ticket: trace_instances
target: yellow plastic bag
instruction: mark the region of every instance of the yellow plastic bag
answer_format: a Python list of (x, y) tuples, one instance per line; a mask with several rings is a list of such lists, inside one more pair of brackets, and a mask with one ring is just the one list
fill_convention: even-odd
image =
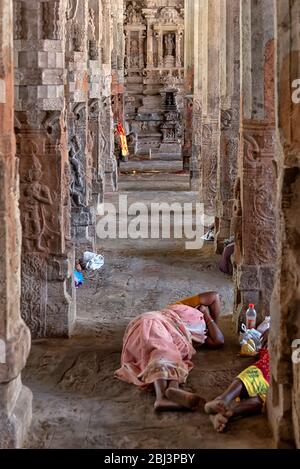
[(256, 349), (255, 342), (252, 340), (254, 339), (249, 339), (243, 343), (242, 344), (240, 352), (241, 357), (242, 356), (254, 356), (258, 353)]

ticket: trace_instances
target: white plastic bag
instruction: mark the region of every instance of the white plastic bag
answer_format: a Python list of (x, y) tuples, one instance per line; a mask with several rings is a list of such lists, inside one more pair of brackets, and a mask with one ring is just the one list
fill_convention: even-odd
[(270, 328), (270, 322), (271, 318), (270, 316), (266, 316), (264, 320), (257, 328), (258, 331), (262, 334), (264, 334), (265, 331)]
[(104, 257), (101, 255), (92, 252), (86, 251), (83, 256), (83, 260), (85, 264), (85, 268), (88, 270), (97, 270), (101, 268), (104, 264)]
[(246, 342), (250, 339), (252, 339), (254, 341), (256, 348), (257, 352), (260, 349), (261, 345), (260, 341), (261, 337), (262, 334), (257, 330), (255, 329), (247, 329), (245, 325), (243, 323), (241, 327), (240, 340), (240, 345), (242, 345), (246, 340)]

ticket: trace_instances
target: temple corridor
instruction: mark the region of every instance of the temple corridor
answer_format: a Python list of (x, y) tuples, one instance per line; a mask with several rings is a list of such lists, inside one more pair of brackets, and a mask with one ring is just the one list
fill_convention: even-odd
[[(0, 0), (0, 332), (0, 448), (300, 448), (300, 45), (300, 0)], [(198, 398), (175, 388), (185, 382), (189, 369), (192, 338), (208, 346), (223, 347), (223, 338), (218, 326), (219, 296), (207, 293), (204, 303), (176, 316), (177, 305), (157, 312), (183, 297), (216, 290), (222, 300), (220, 326), (225, 336), (225, 347), (215, 350), (199, 349), (185, 387), (208, 399), (216, 397), (253, 359), (239, 357), (239, 327), (255, 305), (257, 325), (270, 317), (264, 375), (259, 374), (265, 394), (246, 392), (239, 381), (241, 401), (254, 399), (256, 416), (235, 420), (231, 410), (245, 403), (229, 398), (230, 409), (213, 405), (211, 420), (202, 412), (178, 412), (174, 400)], [(119, 367), (123, 336), (128, 322), (142, 313), (151, 321), (155, 309), (154, 322), (165, 321), (165, 332), (172, 323), (173, 334), (163, 352), (172, 357), (157, 357), (135, 375), (135, 384), (144, 385), (150, 368), (157, 392), (144, 392), (113, 377)], [(138, 333), (130, 353), (152, 354), (151, 340)], [(229, 423), (223, 434), (216, 434), (218, 417)], [(180, 360), (172, 348), (185, 339)], [(138, 370), (138, 365), (125, 363), (127, 376)], [(205, 232), (211, 238), (195, 245)], [(156, 236), (159, 227), (167, 236)], [(162, 343), (166, 338), (160, 330), (158, 334)], [(163, 212), (169, 212), (169, 223)]]
[[(265, 416), (252, 417), (247, 421), (233, 423), (227, 433), (216, 438), (208, 417), (202, 412), (181, 412), (156, 414), (153, 408), (153, 392), (139, 390), (133, 386), (119, 381), (112, 376), (119, 365), (123, 334), (128, 322), (142, 312), (159, 309), (174, 300), (189, 296), (199, 291), (217, 290), (221, 294), (223, 319), (220, 324), (226, 335), (225, 349), (218, 351), (199, 351), (194, 360), (195, 366), (185, 388), (198, 392), (208, 399), (224, 389), (234, 376), (250, 362), (247, 358), (236, 358), (239, 348), (232, 326), (233, 288), (231, 277), (221, 273), (218, 268), (219, 256), (214, 253), (213, 243), (206, 243), (201, 251), (185, 251), (182, 240), (105, 240), (99, 247), (106, 260), (104, 268), (90, 275), (77, 294), (77, 322), (73, 337), (69, 339), (44, 339), (34, 341), (23, 377), (24, 384), (34, 392), (33, 424), (25, 447), (36, 448), (117, 448), (121, 449), (162, 448), (270, 448), (273, 444)], [(153, 179), (154, 164), (132, 163), (132, 171), (140, 170), (139, 175), (121, 174), (120, 179), (120, 194), (127, 195), (131, 203), (138, 201), (180, 202), (194, 200), (198, 194), (185, 190), (184, 175), (173, 173), (172, 190), (167, 190), (173, 165), (169, 165), (168, 172), (155, 173), (155, 185)], [(116, 195), (107, 193), (107, 200), (113, 199)], [(139, 188), (134, 190), (130, 181), (134, 177), (134, 187)], [(149, 185), (144, 185), (147, 178), (151, 178)], [(173, 167), (174, 172), (178, 171), (178, 166)]]

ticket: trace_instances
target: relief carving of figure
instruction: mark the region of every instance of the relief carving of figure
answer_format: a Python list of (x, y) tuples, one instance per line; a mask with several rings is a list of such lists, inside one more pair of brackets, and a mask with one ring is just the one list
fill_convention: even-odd
[(173, 51), (175, 47), (174, 38), (173, 40), (173, 35), (172, 33), (168, 33), (165, 37), (165, 46), (166, 56), (173, 56)]
[(22, 217), (23, 235), (25, 242), (25, 247), (27, 251), (32, 251), (32, 248), (42, 252), (46, 250), (46, 247), (42, 245), (42, 242), (45, 237), (46, 231), (50, 227), (46, 227), (45, 206), (51, 206), (53, 203), (52, 197), (49, 189), (47, 185), (41, 183), (42, 174), (42, 168), (40, 162), (34, 154), (33, 159), (33, 167), (29, 169), (28, 174), (24, 181), (23, 196)]
[(88, 38), (90, 41), (94, 41), (96, 40), (95, 25), (95, 13), (93, 8), (89, 8), (89, 13), (88, 32)]
[(139, 52), (138, 41), (134, 39), (131, 42), (131, 51), (130, 49), (131, 55), (131, 66), (134, 67), (139, 67)]
[(72, 24), (72, 40), (73, 50), (77, 52), (83, 52), (84, 50), (84, 33), (83, 29), (80, 25), (76, 19)]
[(79, 145), (76, 137), (74, 136), (71, 140), (69, 147), (69, 159), (71, 171), (71, 176), (70, 193), (72, 200), (75, 205), (79, 207), (84, 205), (84, 172), (80, 158), (80, 153), (81, 149)]

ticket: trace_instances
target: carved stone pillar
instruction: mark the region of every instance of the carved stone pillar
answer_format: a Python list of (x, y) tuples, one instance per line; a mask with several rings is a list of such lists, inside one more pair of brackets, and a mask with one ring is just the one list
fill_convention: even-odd
[(139, 65), (141, 69), (144, 69), (145, 64), (144, 59), (144, 32), (145, 31), (141, 30), (139, 32)]
[(230, 227), (232, 216), (234, 193), (234, 188), (237, 172), (237, 163), (239, 146), (240, 102), (240, 23), (239, 19), (240, 13), (240, 0), (235, 0), (228, 2), (221, 0), (221, 22), (220, 61), (220, 95), (221, 99), (220, 114), (220, 141), (218, 155), (218, 161), (216, 215), (216, 238), (215, 246), (217, 252), (222, 253), (224, 245), (223, 241), (231, 236)]
[(13, 125), (13, 43), (12, 2), (8, 0), (0, 0), (0, 148), (0, 180), (1, 184), (0, 207), (0, 257), (1, 261), (0, 298), (0, 448), (21, 448), (31, 421), (32, 405), (32, 395), (30, 390), (22, 385), (21, 372), (25, 365), (29, 353), (31, 340), (29, 331), (20, 315), (20, 271), (21, 249), (21, 237), (20, 214), (18, 205), (19, 193), (19, 182), (17, 161), (15, 157), (15, 141)]
[(153, 66), (153, 31), (152, 27), (153, 23), (153, 19), (152, 15), (149, 16), (145, 15), (147, 20), (147, 68), (152, 68)]
[(176, 67), (180, 68), (181, 66), (182, 68), (181, 53), (181, 46), (183, 38), (183, 32), (179, 30), (176, 34)]
[(249, 303), (255, 303), (258, 314), (258, 321), (270, 313), (270, 300), (274, 284), (274, 279), (277, 250), (274, 234), (276, 230), (275, 212), (276, 190), (276, 168), (274, 162), (275, 121), (274, 116), (274, 33), (273, 22), (268, 20), (273, 17), (273, 0), (261, 0), (256, 2), (242, 2), (241, 21), (242, 47), (241, 54), (242, 58), (241, 67), (241, 103), (240, 156), (238, 166), (238, 178), (236, 186), (234, 217), (237, 222), (235, 228), (236, 247), (235, 252), (235, 262), (237, 266), (235, 275), (236, 287), (236, 299), (237, 313)]
[(23, 233), (22, 254), (22, 299), (21, 306), (22, 316), (29, 327), (33, 337), (58, 336), (66, 336), (71, 332), (75, 318), (75, 294), (73, 282), (73, 249), (70, 243), (70, 200), (69, 196), (70, 174), (68, 159), (66, 127), (64, 107), (64, 45), (62, 34), (64, 15), (64, 2), (43, 2), (27, 3), (15, 1), (15, 48), (16, 80), (15, 115), (17, 143), (17, 154), (20, 160), (20, 202)]
[(277, 232), (278, 252), (276, 270), (276, 280), (270, 308), (271, 315), (271, 328), (269, 340), (269, 348), (271, 356), (271, 387), (268, 396), (268, 414), (277, 447), (282, 448), (300, 447), (300, 371), (299, 354), (300, 320), (299, 295), (300, 275), (299, 215), (300, 211), (300, 143), (299, 126), (300, 118), (299, 93), (295, 85), (299, 79), (300, 63), (300, 25), (298, 20), (300, 13), (300, 2), (276, 0), (275, 9), (277, 33), (276, 53), (277, 97), (276, 121), (278, 125), (276, 132), (276, 162), (278, 173), (278, 190), (276, 204), (278, 228)]
[(88, 134), (88, 103), (89, 95), (94, 96), (101, 91), (94, 82), (95, 76), (100, 75), (100, 66), (99, 61), (91, 59), (90, 53), (87, 49), (88, 39), (92, 35), (97, 39), (95, 20), (96, 11), (93, 7), (88, 8), (87, 2), (79, 2), (73, 14), (68, 16), (66, 25), (67, 33), (67, 45), (65, 53), (68, 73), (67, 92), (66, 97), (67, 101), (68, 145), (68, 152), (70, 168), (70, 190), (72, 210), (72, 218), (71, 222), (72, 232), (72, 238), (78, 246), (83, 243), (90, 249), (94, 249), (95, 238), (94, 233), (95, 217), (89, 205), (91, 185), (92, 171), (88, 146), (92, 136)]
[(204, 0), (203, 13), (204, 30), (202, 63), (203, 71), (201, 88), (202, 100), (202, 119), (201, 142), (200, 165), (200, 196), (205, 206), (206, 212), (212, 215), (215, 211), (215, 205), (217, 181), (217, 159), (219, 143), (219, 133), (220, 129), (219, 114), (220, 97), (219, 96), (219, 64), (220, 36), (220, 0)]
[[(193, 55), (194, 59), (193, 68), (194, 68), (193, 75), (193, 103), (192, 132), (192, 152), (190, 160), (190, 181), (192, 190), (199, 191), (200, 185), (200, 159), (201, 139), (202, 117), (202, 82), (203, 66), (202, 68), (203, 54), (204, 20), (204, 3), (200, 0), (195, 0), (193, 3)], [(188, 34), (185, 30), (185, 38), (188, 39)]]
[(163, 35), (162, 31), (159, 30), (156, 35), (158, 44), (158, 67), (163, 67)]
[(125, 51), (126, 49), (125, 58), (125, 71), (127, 74), (127, 69), (130, 68), (130, 60), (131, 42), (131, 32), (130, 30), (126, 30), (125, 33)]

